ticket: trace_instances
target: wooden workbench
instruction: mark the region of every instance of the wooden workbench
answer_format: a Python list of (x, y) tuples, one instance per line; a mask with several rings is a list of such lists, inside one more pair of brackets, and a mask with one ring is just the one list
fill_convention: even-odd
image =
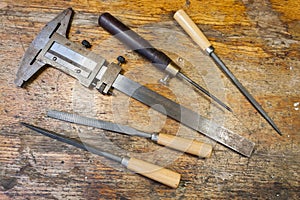
[[(300, 77), (300, 5), (298, 1), (262, 0), (252, 1), (248, 0), (186, 1), (181, 0), (167, 1), (157, 1), (142, 0), (138, 1), (96, 0), (81, 1), (75, 0), (56, 1), (28, 0), (1, 0), (0, 5), (0, 90), (0, 199), (142, 199), (296, 199), (300, 199)], [(116, 91), (112, 97), (103, 96), (95, 91), (84, 88), (72, 78), (52, 68), (46, 68), (24, 88), (17, 88), (13, 83), (21, 59), (26, 49), (44, 25), (69, 6), (76, 11), (70, 31), (69, 39), (79, 43), (85, 38), (93, 44), (92, 50), (113, 62), (119, 54), (127, 58), (127, 63), (123, 66), (125, 75), (223, 125), (256, 143), (255, 150), (250, 158), (246, 158), (215, 142), (161, 115)], [(158, 80), (163, 77), (163, 73), (155, 69), (144, 60), (123, 45), (96, 24), (99, 14), (106, 11), (110, 12), (175, 59), (181, 56), (188, 64), (183, 66), (183, 71), (233, 108), (234, 115), (222, 110), (184, 83), (176, 79), (171, 80), (169, 86), (159, 85)], [(214, 146), (214, 152), (210, 158), (202, 159), (172, 151), (141, 138), (134, 138), (61, 122), (45, 117), (46, 112), (51, 109), (78, 113), (83, 115), (125, 124), (145, 131), (175, 134), (207, 142)], [(44, 137), (19, 125), (22, 120), (73, 137), (79, 136), (84, 142), (94, 141), (95, 145), (111, 149), (118, 154), (135, 156), (167, 167), (182, 174), (182, 179), (177, 189), (172, 189), (126, 170), (114, 163), (92, 154)], [(183, 8), (202, 29), (216, 48), (216, 52), (240, 81), (260, 103), (282, 131), (284, 136), (279, 136), (257, 112), (209, 58), (203, 54), (172, 18), (172, 12)]]

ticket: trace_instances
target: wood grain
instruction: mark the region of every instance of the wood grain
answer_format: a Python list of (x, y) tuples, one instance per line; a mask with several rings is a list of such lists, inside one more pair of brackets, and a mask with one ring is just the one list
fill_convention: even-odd
[[(28, 0), (1, 0), (0, 5), (0, 91), (0, 199), (142, 199), (300, 199), (300, 134), (300, 89), (300, 47), (299, 22), (300, 4), (295, 0), (283, 1), (275, 0), (252, 0), (180, 1), (158, 1), (142, 0), (138, 1), (94, 0), (83, 1), (75, 0), (56, 1)], [(197, 133), (175, 122), (118, 92), (111, 98), (82, 87), (71, 78), (52, 68), (46, 68), (23, 89), (15, 87), (13, 83), (20, 61), (27, 47), (44, 25), (64, 9), (70, 7), (76, 11), (68, 39), (79, 43), (84, 39), (89, 40), (93, 46), (91, 50), (104, 56), (112, 63), (120, 54), (126, 57), (128, 63), (123, 66), (125, 75), (221, 124), (256, 142), (256, 149), (250, 158), (243, 157)], [(163, 86), (158, 83), (163, 74), (133, 52), (129, 50), (97, 25), (97, 20), (100, 12), (110, 12), (147, 39), (156, 47), (176, 58), (182, 57), (191, 64), (183, 66), (182, 71), (234, 108), (234, 115), (224, 112), (186, 84), (173, 78), (168, 86)], [(123, 136), (90, 128), (68, 124), (44, 117), (48, 109), (61, 110), (112, 121), (132, 126), (145, 131), (165, 133), (207, 142), (215, 146), (212, 156), (205, 160), (165, 148), (141, 138)], [(79, 137), (84, 141), (109, 150), (121, 155), (126, 155), (149, 161), (180, 173), (182, 179), (177, 189), (172, 189), (126, 170), (118, 165), (102, 158), (41, 136), (19, 125), (20, 121), (31, 123), (73, 137)], [(174, 10), (185, 9), (215, 47), (217, 53), (235, 75), (264, 108), (284, 134), (281, 138), (275, 132), (212, 62), (209, 58), (204, 55), (173, 19)]]
[(153, 164), (145, 161), (133, 158), (130, 158), (128, 162), (127, 168), (137, 173), (156, 181), (173, 188), (177, 188), (179, 184), (181, 176), (179, 173), (170, 170)]
[(173, 149), (188, 153), (194, 155), (198, 156), (201, 158), (208, 158), (211, 156), (212, 150), (212, 146), (209, 144), (204, 143), (199, 141), (189, 139), (180, 137), (177, 137), (173, 135), (166, 134), (160, 133), (158, 136), (158, 138), (157, 143), (168, 147)]
[(199, 45), (204, 52), (210, 47), (212, 46), (211, 44), (203, 33), (199, 28), (192, 20), (185, 11), (181, 9), (176, 12), (173, 17), (177, 22), (193, 40), (193, 41)]

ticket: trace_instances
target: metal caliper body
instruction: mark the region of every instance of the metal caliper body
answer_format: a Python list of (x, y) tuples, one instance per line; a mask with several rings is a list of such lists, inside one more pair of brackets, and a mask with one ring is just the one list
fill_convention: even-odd
[[(183, 124), (190, 128), (199, 132), (243, 155), (249, 157), (253, 150), (255, 144), (243, 137), (226, 129), (211, 121), (201, 116), (197, 113), (180, 105), (133, 81), (120, 74), (121, 68), (118, 64), (109, 63), (102, 57), (86, 49), (82, 46), (72, 42), (66, 38), (67, 31), (74, 11), (70, 8), (64, 11), (46, 25), (39, 34), (33, 41), (25, 53), (20, 65), (15, 82), (20, 87), (45, 65), (50, 65), (74, 77), (83, 85), (90, 88), (95, 88), (103, 94), (109, 94), (110, 90), (114, 88), (154, 109)], [(153, 106), (154, 105), (162, 105), (160, 106)]]

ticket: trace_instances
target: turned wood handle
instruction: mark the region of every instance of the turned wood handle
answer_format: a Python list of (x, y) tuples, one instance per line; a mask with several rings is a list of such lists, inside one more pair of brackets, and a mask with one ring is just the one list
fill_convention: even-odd
[(203, 33), (198, 27), (185, 12), (184, 10), (178, 10), (174, 15), (175, 20), (179, 23), (179, 24), (186, 32), (202, 49), (204, 52), (209, 46), (210, 48), (211, 44)]
[(210, 156), (212, 152), (212, 146), (209, 144), (203, 143), (192, 139), (188, 139), (167, 134), (159, 134), (158, 137), (157, 143), (177, 150), (191, 154), (204, 158), (210, 157)]
[(100, 15), (98, 20), (98, 24), (111, 34), (115, 36), (116, 38), (122, 42), (132, 50), (133, 50), (141, 55), (145, 58), (149, 60), (153, 65), (162, 70), (165, 70), (170, 63), (171, 63), (171, 59), (164, 53), (155, 48), (146, 40), (116, 18), (109, 13), (108, 14), (107, 12)]
[(130, 158), (127, 165), (127, 168), (137, 173), (156, 181), (171, 187), (173, 188), (177, 188), (179, 184), (181, 176), (179, 173), (170, 170), (141, 160), (133, 158)]

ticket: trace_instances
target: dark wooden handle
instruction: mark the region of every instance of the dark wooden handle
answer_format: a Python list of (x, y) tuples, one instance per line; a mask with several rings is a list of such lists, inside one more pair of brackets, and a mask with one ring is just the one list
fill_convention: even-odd
[(129, 47), (131, 49), (135, 51), (150, 61), (157, 67), (163, 70), (165, 70), (171, 61), (171, 60), (167, 55), (153, 47), (151, 44), (135, 32), (121, 22), (109, 13), (104, 13), (100, 15), (98, 22), (100, 26), (113, 35), (119, 40)]

